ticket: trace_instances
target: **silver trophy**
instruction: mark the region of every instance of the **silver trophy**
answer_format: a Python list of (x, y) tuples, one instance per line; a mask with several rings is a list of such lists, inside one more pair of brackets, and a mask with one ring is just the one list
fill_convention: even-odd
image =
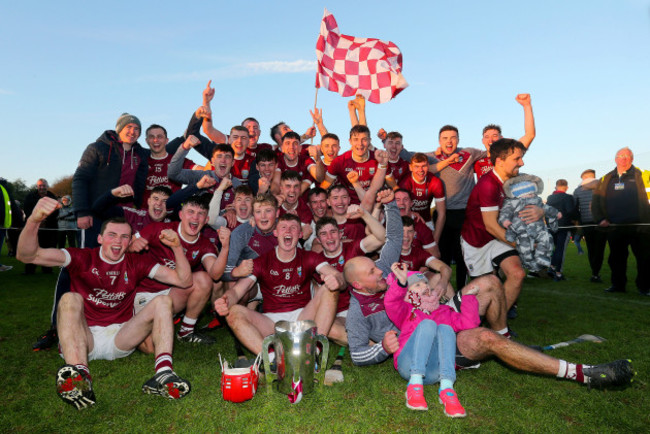
[[(329, 342), (325, 336), (317, 334), (317, 327), (313, 320), (291, 322), (287, 321), (280, 321), (275, 324), (275, 334), (266, 337), (263, 342), (262, 351), (262, 356), (264, 363), (267, 385), (273, 381), (275, 389), (281, 393), (289, 395), (290, 402), (298, 402), (301, 396), (312, 391), (314, 387), (314, 376), (322, 377), (324, 372), (323, 365), (327, 363), (329, 348)], [(276, 369), (272, 372), (269, 357), (269, 346), (274, 347), (275, 355)], [(316, 345), (318, 341), (322, 344), (322, 351), (319, 362), (316, 357)], [(320, 378), (321, 384), (324, 379)], [(297, 385), (301, 386), (299, 391)]]

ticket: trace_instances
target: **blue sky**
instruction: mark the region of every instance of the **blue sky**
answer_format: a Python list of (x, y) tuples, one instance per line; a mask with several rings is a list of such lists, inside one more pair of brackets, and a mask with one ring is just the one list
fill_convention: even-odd
[[(366, 107), (370, 128), (401, 131), (408, 150), (431, 150), (437, 147), (437, 130), (448, 122), (460, 128), (460, 146), (481, 148), (481, 129), (488, 123), (500, 123), (507, 138), (523, 136), (523, 112), (513, 98), (519, 92), (531, 92), (538, 133), (526, 158), (523, 171), (539, 175), (548, 184), (561, 177), (568, 179), (571, 190), (577, 186), (581, 170), (594, 167), (600, 175), (614, 167), (613, 158), (618, 147), (629, 146), (635, 153), (635, 165), (650, 170), (650, 143), (648, 129), (650, 90), (650, 9), (648, 1), (469, 1), (459, 2), (402, 2), (397, 10), (394, 2), (305, 1), (197, 2), (0, 2), (0, 150), (0, 175), (10, 180), (22, 178), (30, 185), (42, 176), (51, 181), (73, 173), (83, 150), (106, 129), (112, 129), (122, 111), (138, 115), (144, 127), (156, 122), (165, 126), (172, 137), (181, 134), (191, 114), (201, 103), (201, 91), (210, 78), (217, 91), (213, 106), (215, 124), (225, 131), (249, 115), (261, 121), (264, 141), (270, 141), (267, 130), (281, 119), (302, 133), (312, 123), (308, 111), (314, 105), (315, 47), (324, 6), (334, 14), (342, 33), (362, 37), (375, 37), (395, 42), (403, 52), (403, 73), (410, 86), (389, 103)], [(321, 89), (317, 95), (328, 129), (345, 138), (349, 129), (346, 99)]]

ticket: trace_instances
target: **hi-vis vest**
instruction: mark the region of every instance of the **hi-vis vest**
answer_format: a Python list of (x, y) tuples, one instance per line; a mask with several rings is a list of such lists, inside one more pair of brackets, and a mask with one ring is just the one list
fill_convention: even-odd
[(646, 170), (642, 172), (642, 178), (646, 193), (649, 203), (650, 203), (650, 170)]

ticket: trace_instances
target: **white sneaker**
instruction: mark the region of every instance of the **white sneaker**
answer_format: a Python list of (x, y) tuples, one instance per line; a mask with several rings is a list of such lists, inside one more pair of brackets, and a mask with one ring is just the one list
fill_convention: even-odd
[(7, 271), (11, 270), (13, 267), (13, 266), (4, 265), (0, 265), (0, 272)]

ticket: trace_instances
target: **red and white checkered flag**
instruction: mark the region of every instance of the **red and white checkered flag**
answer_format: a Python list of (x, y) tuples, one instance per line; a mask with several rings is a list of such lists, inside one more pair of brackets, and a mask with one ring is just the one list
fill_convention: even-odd
[(374, 38), (359, 38), (340, 34), (336, 21), (332, 14), (326, 9), (321, 23), (320, 34), (316, 46), (318, 69), (316, 77), (316, 88), (324, 87), (345, 97), (349, 97), (358, 94), (362, 95), (369, 101), (375, 103), (382, 103), (387, 102), (409, 85), (401, 74), (402, 66), (402, 55), (395, 43), (382, 41)]

